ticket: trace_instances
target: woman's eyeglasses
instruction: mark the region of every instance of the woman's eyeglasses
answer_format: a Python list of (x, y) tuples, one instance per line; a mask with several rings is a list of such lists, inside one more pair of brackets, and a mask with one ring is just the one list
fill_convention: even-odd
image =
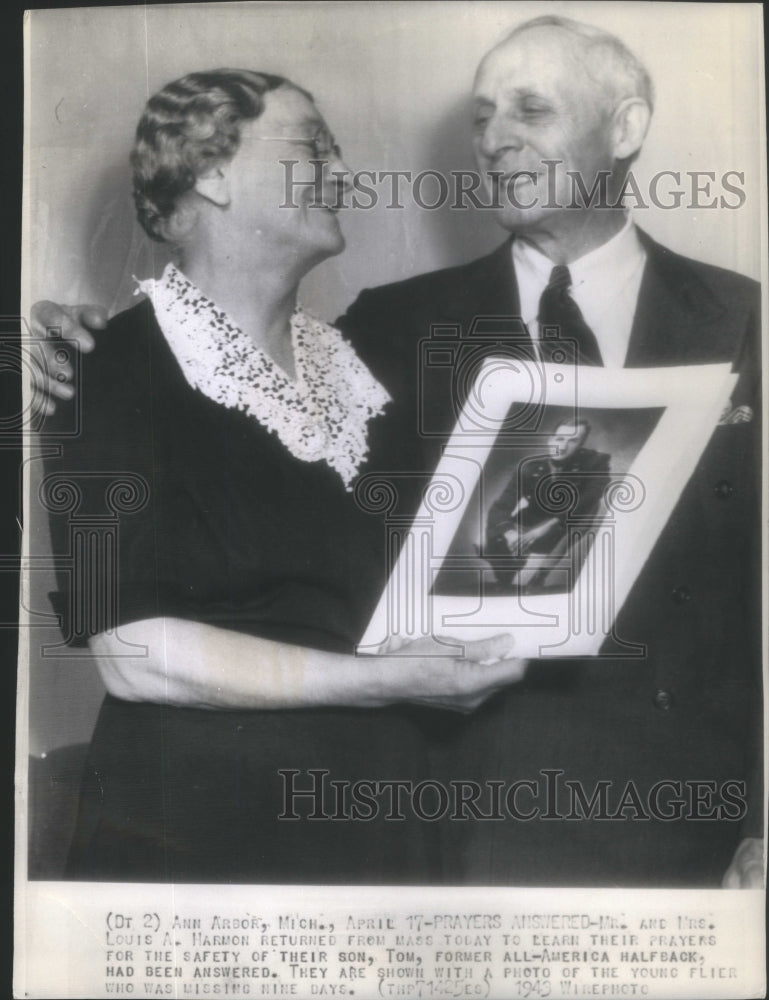
[(260, 136), (254, 137), (260, 141), (280, 141), (293, 143), (306, 146), (312, 150), (312, 159), (342, 158), (342, 153), (341, 149), (332, 136), (326, 129), (320, 129), (314, 137), (270, 136)]

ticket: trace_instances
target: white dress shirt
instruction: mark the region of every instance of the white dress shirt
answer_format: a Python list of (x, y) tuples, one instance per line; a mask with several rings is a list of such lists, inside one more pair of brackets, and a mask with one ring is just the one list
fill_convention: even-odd
[[(646, 258), (646, 254), (629, 213), (623, 228), (606, 243), (568, 264), (572, 282), (570, 294), (580, 309), (585, 321), (595, 334), (605, 367), (622, 368), (625, 362)], [(554, 262), (528, 243), (516, 238), (512, 247), (512, 259), (519, 292), (521, 315), (533, 340), (539, 337), (538, 315), (540, 298), (549, 280)]]

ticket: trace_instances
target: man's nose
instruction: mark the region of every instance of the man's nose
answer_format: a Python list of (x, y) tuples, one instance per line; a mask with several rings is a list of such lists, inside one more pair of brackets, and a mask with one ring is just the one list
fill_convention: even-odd
[(493, 162), (499, 160), (508, 151), (518, 152), (523, 148), (524, 142), (519, 124), (516, 120), (495, 115), (489, 119), (480, 135), (477, 147), (478, 151), (484, 158)]

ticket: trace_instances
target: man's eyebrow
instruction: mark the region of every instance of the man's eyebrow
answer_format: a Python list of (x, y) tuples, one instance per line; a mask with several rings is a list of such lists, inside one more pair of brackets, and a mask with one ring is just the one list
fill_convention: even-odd
[[(520, 102), (528, 100), (534, 100), (548, 104), (553, 104), (552, 98), (541, 92), (528, 87), (512, 87), (507, 93), (508, 97)], [(474, 108), (476, 111), (483, 108), (493, 108), (497, 106), (491, 98), (479, 94), (474, 99)]]
[(539, 91), (526, 87), (517, 87), (512, 89), (511, 94), (520, 100), (533, 99), (549, 103), (551, 99), (546, 95)]

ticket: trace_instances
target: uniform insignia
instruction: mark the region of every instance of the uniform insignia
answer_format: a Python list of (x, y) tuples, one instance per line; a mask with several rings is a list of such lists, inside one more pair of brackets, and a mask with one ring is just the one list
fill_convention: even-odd
[(747, 405), (741, 405), (732, 409), (730, 405), (724, 409), (719, 420), (719, 425), (727, 425), (745, 423), (752, 421), (753, 417), (753, 408)]

